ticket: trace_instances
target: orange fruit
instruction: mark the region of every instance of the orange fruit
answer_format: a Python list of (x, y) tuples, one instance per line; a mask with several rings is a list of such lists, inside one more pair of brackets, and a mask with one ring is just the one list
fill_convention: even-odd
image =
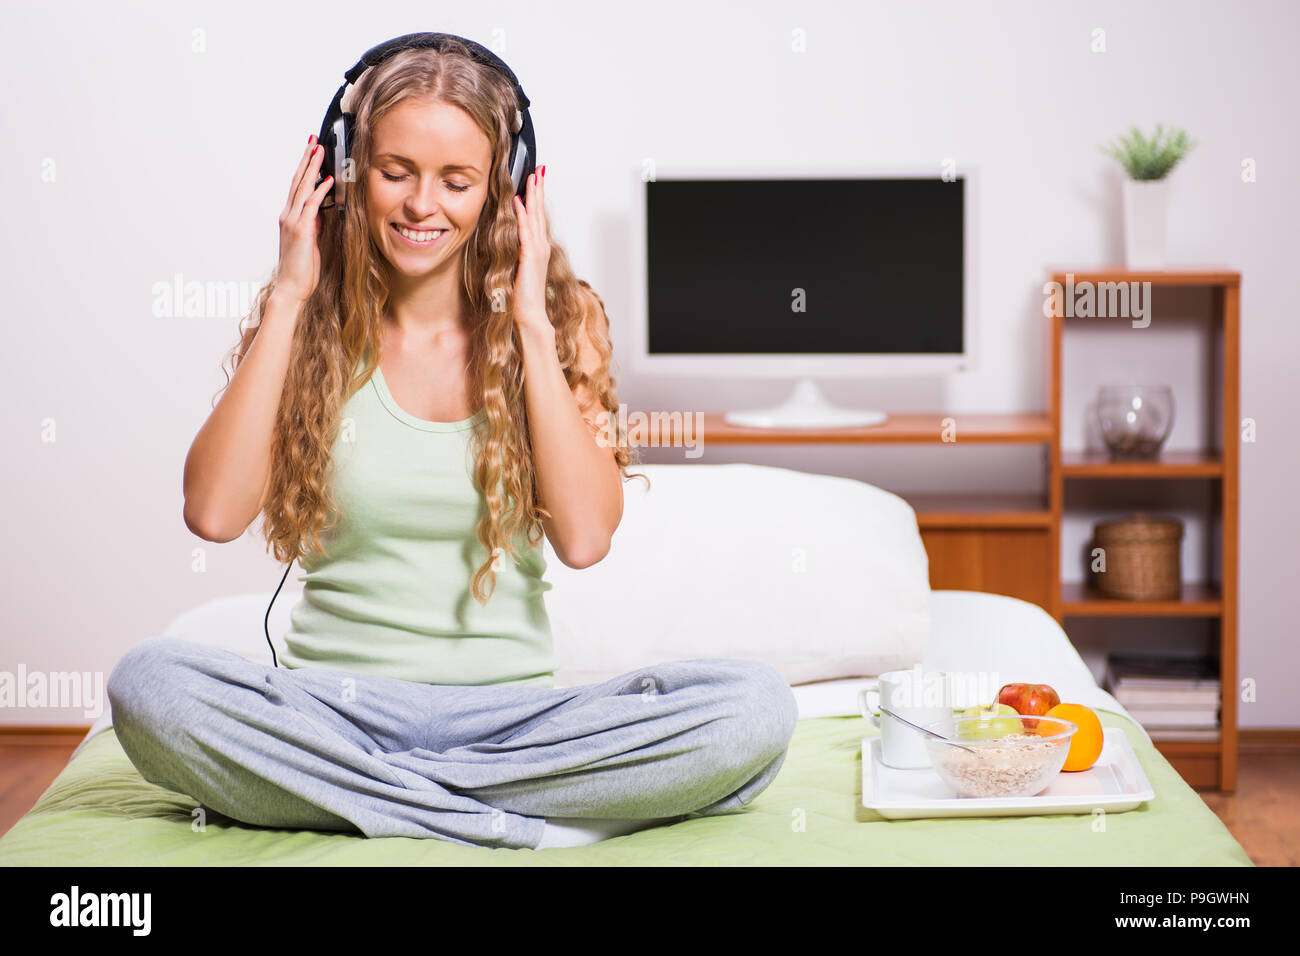
[(1084, 705), (1071, 703), (1061, 703), (1049, 710), (1045, 716), (1071, 721), (1078, 726), (1077, 732), (1071, 737), (1069, 751), (1062, 771), (1083, 771), (1093, 766), (1101, 753), (1103, 745), (1103, 728), (1095, 712)]

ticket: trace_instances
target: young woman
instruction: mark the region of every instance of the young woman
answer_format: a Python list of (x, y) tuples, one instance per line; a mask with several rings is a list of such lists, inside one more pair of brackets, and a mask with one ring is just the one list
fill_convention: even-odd
[(256, 825), (437, 838), (474, 845), (531, 848), (587, 842), (644, 826), (740, 809), (771, 783), (783, 761), (798, 713), (790, 688), (771, 666), (740, 659), (696, 659), (648, 666), (599, 684), (556, 689), (540, 542), (543, 532), (564, 564), (582, 569), (603, 559), (620, 519), (629, 450), (601, 441), (600, 415), (618, 408), (604, 305), (551, 241), (544, 206), (545, 166), (535, 171), (520, 201), (506, 165), (518, 100), (509, 80), (455, 43), (394, 54), (361, 74), (352, 91), (354, 177), (342, 209), (320, 209), (333, 181), (316, 182), (323, 153), (312, 138), (300, 159), (280, 221), (280, 267), (257, 299), (258, 322), (242, 334), (226, 394), (195, 440), (185, 467), (186, 522), (201, 538), (229, 542), (261, 514), (268, 543), (282, 563), (300, 559), (306, 573), (281, 669), (166, 635), (142, 641), (121, 658), (107, 685), (118, 740), (143, 776), (230, 818)]

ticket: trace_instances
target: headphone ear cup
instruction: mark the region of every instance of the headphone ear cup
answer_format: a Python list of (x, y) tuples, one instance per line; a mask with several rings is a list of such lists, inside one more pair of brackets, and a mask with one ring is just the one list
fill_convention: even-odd
[[(333, 190), (338, 204), (342, 205), (348, 192), (348, 188), (351, 181), (352, 171), (350, 167), (351, 161), (352, 146), (355, 140), (355, 116), (351, 113), (343, 113), (341, 119), (342, 143), (335, 142), (334, 160), (331, 164), (332, 169), (339, 165), (339, 170), (332, 173), (336, 178)], [(333, 139), (338, 140), (336, 135)]]
[(524, 198), (524, 188), (525, 168), (527, 164), (527, 146), (517, 134), (512, 137), (512, 144), (509, 165), (511, 180), (515, 190), (515, 195)]
[(317, 186), (327, 177), (334, 174), (333, 163), (334, 146), (332, 132), (318, 138), (317, 142), (323, 152), (321, 163), (318, 171)]
[(522, 199), (526, 198), (527, 177), (536, 169), (535, 140), (530, 114), (525, 110), (522, 114), (523, 121), (520, 130), (513, 134), (511, 138), (512, 145), (510, 163), (511, 176), (518, 196)]
[(324, 152), (315, 185), (319, 186), (329, 175), (335, 178), (329, 194), (321, 203), (321, 208), (329, 208), (342, 205), (346, 194), (346, 180), (344, 179), (346, 159), (350, 152), (349, 145), (353, 138), (353, 115), (344, 113), (330, 125), (324, 127), (317, 141)]

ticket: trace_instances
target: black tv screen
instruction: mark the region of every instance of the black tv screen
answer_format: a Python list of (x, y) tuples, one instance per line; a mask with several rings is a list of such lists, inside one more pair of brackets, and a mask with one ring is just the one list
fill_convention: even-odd
[(964, 178), (893, 178), (753, 180), (660, 179), (646, 183), (648, 314), (648, 350), (651, 355), (696, 354), (796, 354), (963, 353)]

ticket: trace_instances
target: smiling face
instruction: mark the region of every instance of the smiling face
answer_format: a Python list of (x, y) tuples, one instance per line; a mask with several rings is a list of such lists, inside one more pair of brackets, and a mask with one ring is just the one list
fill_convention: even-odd
[(372, 238), (394, 270), (412, 279), (451, 269), (458, 271), (465, 245), (472, 236), (487, 198), (492, 156), (491, 143), (467, 113), (452, 104), (404, 100), (382, 117), (374, 129), (367, 189), (367, 218)]

